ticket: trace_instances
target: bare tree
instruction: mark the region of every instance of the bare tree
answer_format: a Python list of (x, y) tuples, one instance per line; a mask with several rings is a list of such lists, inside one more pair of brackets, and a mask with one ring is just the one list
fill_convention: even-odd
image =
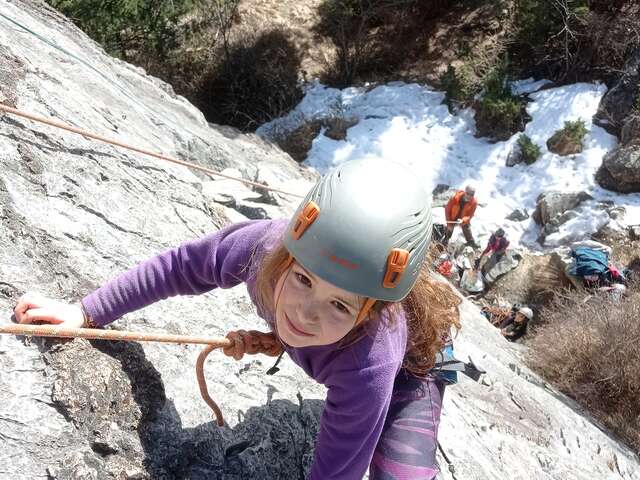
[(240, 0), (197, 0), (195, 4), (198, 14), (200, 18), (198, 23), (206, 28), (211, 27), (215, 27), (214, 43), (218, 43), (220, 38), (225, 57), (228, 62), (230, 54), (230, 42), (231, 32), (234, 25), (238, 18), (238, 11)]
[(324, 0), (319, 9), (321, 19), (317, 28), (321, 33), (330, 37), (337, 49), (337, 65), (341, 83), (348, 85), (352, 83), (365, 60), (371, 55), (374, 48), (373, 33), (375, 22), (388, 11), (413, 4), (417, 0)]

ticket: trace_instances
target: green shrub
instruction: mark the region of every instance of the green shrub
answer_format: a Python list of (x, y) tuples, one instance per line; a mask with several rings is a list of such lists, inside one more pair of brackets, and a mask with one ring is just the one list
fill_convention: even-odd
[(522, 100), (513, 95), (507, 81), (508, 61), (502, 61), (491, 71), (485, 77), (483, 81), (483, 96), (476, 105), (476, 123), (479, 136), (488, 136), (496, 140), (506, 140), (517, 131), (521, 131), (524, 127), (526, 111)]
[(477, 89), (475, 82), (473, 73), (469, 67), (465, 64), (456, 69), (453, 65), (449, 64), (446, 71), (441, 75), (439, 80), (441, 87), (445, 92), (445, 102), (451, 110), (457, 104), (465, 104), (471, 101)]
[(423, 53), (423, 38), (430, 30), (429, 24), (439, 19), (441, 14), (452, 8), (450, 0), (322, 0), (317, 7), (317, 22), (314, 28), (315, 33), (325, 37), (335, 46), (335, 54), (329, 63), (325, 65), (322, 82), (341, 88), (362, 81), (386, 81), (390, 79), (397, 79), (399, 70), (421, 57)]
[(242, 42), (230, 45), (228, 59), (222, 59), (220, 64), (208, 75), (204, 78), (199, 90), (198, 105), (208, 120), (215, 123), (232, 125), (244, 131), (250, 131), (267, 122), (290, 111), (302, 98), (302, 92), (298, 82), (298, 74), (302, 57), (287, 31), (276, 29), (252, 38), (243, 37)]
[(515, 99), (508, 84), (508, 79), (509, 63), (507, 59), (503, 59), (496, 64), (485, 76), (483, 82), (484, 97), (496, 100), (511, 100)]
[(549, 143), (553, 143), (557, 142), (559, 138), (564, 137), (570, 139), (573, 143), (578, 144), (582, 146), (583, 140), (588, 131), (587, 131), (585, 123), (582, 119), (579, 119), (575, 121), (565, 121), (563, 128), (555, 132), (549, 140)]
[(534, 46), (543, 46), (552, 36), (557, 34), (562, 31), (566, 23), (570, 28), (573, 21), (581, 18), (588, 14), (589, 10), (589, 0), (566, 0), (566, 9), (554, 7), (548, 0), (520, 0), (516, 3), (517, 13), (518, 40)]
[(590, 60), (583, 58), (588, 55), (585, 51), (583, 55), (577, 54), (583, 47), (584, 40), (590, 33), (587, 26), (590, 14), (589, 0), (516, 0), (515, 5), (515, 25), (513, 39), (510, 50), (520, 66), (524, 67), (525, 73), (552, 79), (564, 80), (567, 76), (575, 74), (576, 66)]
[(46, 0), (49, 4), (74, 21), (74, 23), (93, 39), (102, 45), (107, 52), (124, 60), (146, 67), (148, 61), (163, 57), (172, 49), (176, 47), (179, 30), (178, 26), (180, 18), (193, 6), (191, 0), (123, 0), (119, 1), (75, 0)]
[(376, 40), (376, 26), (381, 26), (383, 18), (389, 9), (391, 4), (398, 3), (394, 0), (375, 0), (371, 1), (349, 0), (323, 0), (318, 7), (318, 22), (315, 28), (316, 32), (330, 39), (336, 48), (335, 63), (327, 66), (324, 79), (335, 86), (345, 87), (353, 84), (363, 69), (374, 69), (379, 58), (383, 56), (379, 50), (379, 44)]
[(481, 99), (476, 106), (476, 113), (475, 117), (479, 135), (482, 136), (488, 136), (496, 140), (506, 140), (514, 133), (522, 129), (524, 125), (523, 116), (523, 105), (517, 98), (498, 99), (490, 97), (486, 97)]
[(541, 151), (539, 146), (532, 141), (530, 137), (525, 134), (521, 134), (518, 138), (518, 144), (520, 148), (521, 153), (521, 157), (524, 163), (528, 165), (532, 164), (539, 158)]

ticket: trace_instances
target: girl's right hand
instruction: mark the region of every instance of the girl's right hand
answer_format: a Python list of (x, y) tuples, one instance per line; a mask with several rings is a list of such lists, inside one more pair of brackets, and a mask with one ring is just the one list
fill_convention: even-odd
[(14, 309), (14, 313), (16, 318), (17, 323), (23, 324), (40, 323), (56, 324), (64, 327), (77, 328), (83, 327), (84, 323), (84, 315), (79, 305), (74, 305), (65, 303), (48, 298), (36, 292), (26, 292), (18, 301)]
[(278, 356), (283, 351), (283, 347), (281, 343), (273, 332), (265, 333), (253, 330), (248, 331), (242, 330), (229, 332), (225, 337), (233, 341), (232, 345), (222, 349), (225, 355), (232, 357), (236, 360), (240, 360), (245, 354), (251, 354), (262, 353), (269, 356)]

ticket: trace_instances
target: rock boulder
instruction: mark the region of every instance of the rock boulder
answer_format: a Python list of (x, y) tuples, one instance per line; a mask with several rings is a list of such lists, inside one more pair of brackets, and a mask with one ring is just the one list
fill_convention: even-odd
[(596, 179), (601, 186), (606, 189), (622, 193), (627, 193), (640, 192), (640, 145), (631, 144), (626, 146), (618, 148), (606, 154), (600, 167), (596, 174)]

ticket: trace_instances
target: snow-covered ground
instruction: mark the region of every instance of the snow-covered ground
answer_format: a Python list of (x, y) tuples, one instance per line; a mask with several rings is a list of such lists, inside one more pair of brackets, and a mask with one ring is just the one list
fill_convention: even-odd
[[(443, 103), (444, 93), (419, 84), (392, 83), (369, 90), (362, 88), (332, 89), (317, 83), (309, 86), (303, 100), (290, 114), (260, 127), (257, 133), (268, 138), (276, 132), (292, 130), (306, 120), (336, 116), (357, 119), (357, 124), (350, 128), (345, 140), (335, 141), (320, 133), (314, 141), (306, 163), (322, 172), (343, 162), (358, 158), (381, 158), (405, 164), (424, 180), (426, 189), (430, 191), (439, 183), (461, 188), (468, 184), (476, 186), (479, 207), (472, 223), (474, 234), (483, 242), (498, 225), (504, 227), (512, 243), (538, 249), (539, 227), (530, 219), (523, 222), (508, 221), (504, 218), (516, 208), (523, 208), (532, 214), (539, 194), (551, 190), (588, 192), (595, 200), (580, 206), (580, 215), (562, 226), (560, 231), (546, 238), (547, 246), (584, 238), (610, 221), (606, 212), (593, 208), (596, 201), (608, 200), (626, 208), (624, 219), (609, 223), (614, 228), (622, 228), (627, 225), (640, 224), (640, 194), (616, 194), (600, 188), (593, 178), (605, 154), (617, 145), (617, 139), (592, 123), (592, 118), (606, 89), (605, 85), (583, 83), (537, 91), (547, 82), (526, 80), (513, 83), (512, 88), (517, 94), (529, 93), (527, 110), (532, 119), (526, 126), (525, 133), (541, 147), (542, 156), (532, 165), (506, 166), (506, 158), (517, 140), (518, 134), (506, 141), (494, 143), (474, 136), (475, 124), (472, 110), (468, 109), (452, 115)], [(557, 130), (563, 127), (565, 121), (583, 119), (588, 129), (582, 154), (562, 157), (547, 151), (546, 140)], [(434, 211), (436, 222), (444, 219), (443, 208)]]

